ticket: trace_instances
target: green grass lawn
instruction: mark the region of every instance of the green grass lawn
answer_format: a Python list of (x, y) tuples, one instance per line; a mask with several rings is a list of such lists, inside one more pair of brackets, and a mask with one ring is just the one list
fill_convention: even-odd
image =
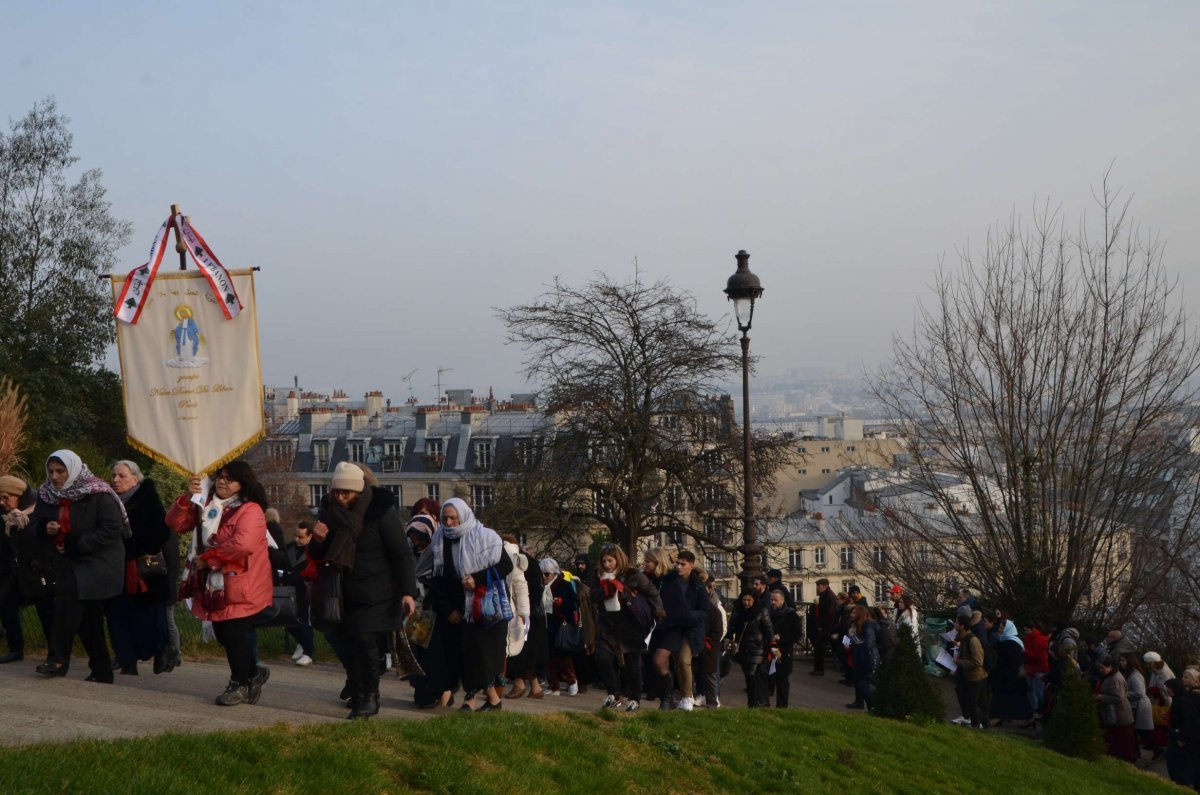
[(1164, 780), (1110, 759), (1086, 763), (1056, 755), (1028, 740), (945, 725), (915, 726), (864, 716), (810, 711), (729, 709), (688, 714), (647, 712), (634, 716), (567, 713), (536, 717), (512, 714), (450, 715), (426, 721), (383, 720), (200, 735), (171, 735), (133, 740), (91, 741), (0, 750), (0, 792), (226, 793), (233, 792), (320, 793), (409, 791), (527, 793), (577, 792), (656, 793), (676, 792), (1011, 793), (1128, 793), (1183, 792)]

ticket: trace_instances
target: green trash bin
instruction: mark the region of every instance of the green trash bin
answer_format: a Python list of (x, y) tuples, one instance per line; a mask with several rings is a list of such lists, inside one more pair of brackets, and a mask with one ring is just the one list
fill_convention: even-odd
[(942, 635), (952, 627), (952, 623), (946, 619), (927, 617), (923, 620), (923, 636), (922, 648), (926, 673), (935, 676), (944, 676), (949, 673), (946, 669), (934, 662), (939, 653), (944, 647), (945, 642)]

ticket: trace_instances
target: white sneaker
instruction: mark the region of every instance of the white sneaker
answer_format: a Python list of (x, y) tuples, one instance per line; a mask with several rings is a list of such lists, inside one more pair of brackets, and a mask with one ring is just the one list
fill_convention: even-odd
[(694, 707), (694, 700), (690, 697), (684, 697), (677, 703), (677, 709), (685, 711), (692, 711)]
[(953, 724), (960, 725), (969, 724), (971, 721), (961, 714), (960, 716), (950, 721)]
[(392, 659), (392, 655), (390, 653), (386, 653), (384, 657), (384, 671), (391, 671), (393, 667)]
[(299, 658), (295, 659), (295, 664), (299, 666), (306, 666), (310, 665), (314, 661), (311, 657), (306, 654), (302, 654)]
[(640, 706), (638, 700), (631, 700), (626, 707), (626, 712), (633, 712), (638, 711)]
[(298, 644), (292, 654), (293, 661), (297, 660), (306, 653), (304, 651), (302, 645)]
[(549, 689), (543, 690), (547, 696), (557, 697), (561, 695), (561, 690), (557, 689)]
[(707, 702), (704, 707), (712, 709), (715, 708), (720, 708), (721, 704), (718, 698), (714, 698), (713, 702)]
[(578, 683), (573, 683), (569, 685), (566, 695), (571, 696), (576, 696), (579, 692), (579, 688)]
[(694, 707), (702, 707), (706, 706), (706, 700), (705, 696), (701, 695), (694, 698)]
[(601, 706), (602, 709), (609, 709), (615, 706), (618, 700), (617, 696), (609, 694), (605, 699)]

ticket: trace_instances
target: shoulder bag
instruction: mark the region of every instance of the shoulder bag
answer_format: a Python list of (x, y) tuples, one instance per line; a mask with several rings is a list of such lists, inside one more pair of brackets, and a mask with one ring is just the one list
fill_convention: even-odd
[(326, 632), (335, 632), (340, 628), (343, 618), (343, 571), (329, 562), (318, 565), (317, 576), (312, 584), (311, 601), (311, 623), (314, 628)]
[(296, 589), (293, 585), (273, 586), (273, 604), (257, 615), (255, 622), (255, 627), (284, 627), (295, 626), (299, 624), (299, 610)]
[(473, 622), (483, 627), (491, 627), (511, 620), (513, 615), (504, 580), (493, 566), (487, 569), (487, 580), (482, 593), (477, 592), (473, 605), (472, 616)]

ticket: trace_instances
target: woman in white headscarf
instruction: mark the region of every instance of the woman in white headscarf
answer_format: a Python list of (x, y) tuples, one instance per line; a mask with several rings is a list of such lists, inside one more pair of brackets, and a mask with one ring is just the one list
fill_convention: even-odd
[(479, 707), (479, 711), (500, 710), (501, 700), (495, 682), (504, 665), (508, 627), (505, 621), (486, 626), (476, 622), (471, 607), (474, 600), (486, 587), (489, 568), (503, 580), (513, 569), (513, 562), (504, 549), (503, 541), (497, 533), (481, 524), (463, 500), (451, 497), (441, 508), (440, 523), (431, 542), (433, 553), (433, 579), (431, 585), (431, 597), (437, 617), (434, 638), (447, 627), (461, 630), (461, 679), (465, 694), (464, 712), (475, 709), (477, 692), (486, 691), (486, 703)]
[(111, 684), (114, 678), (111, 659), (104, 633), (104, 607), (107, 600), (121, 593), (124, 583), (125, 559), (124, 538), (128, 532), (126, 514), (120, 499), (106, 481), (95, 476), (73, 451), (57, 450), (45, 461), (46, 481), (39, 489), (34, 521), (40, 536), (57, 555), (55, 606), (46, 662), (37, 666), (36, 673), (46, 678), (67, 676), (72, 646), (77, 633), (88, 655), (91, 672), (86, 680)]

